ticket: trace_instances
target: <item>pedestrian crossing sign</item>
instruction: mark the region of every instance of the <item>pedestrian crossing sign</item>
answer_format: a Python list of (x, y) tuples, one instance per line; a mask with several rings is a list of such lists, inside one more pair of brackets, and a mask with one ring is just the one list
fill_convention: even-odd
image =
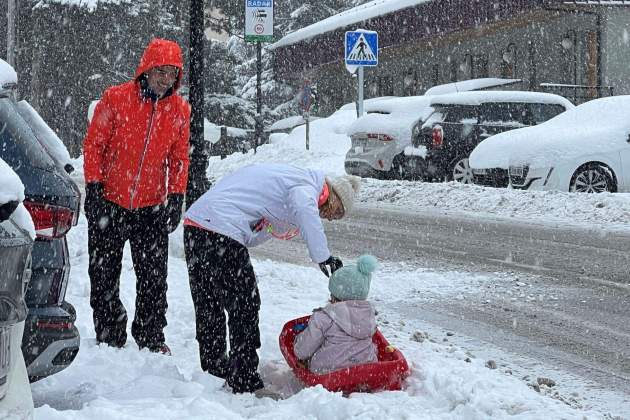
[(346, 65), (363, 66), (378, 66), (378, 34), (374, 31), (358, 30), (356, 31), (349, 31), (345, 33), (345, 59)]

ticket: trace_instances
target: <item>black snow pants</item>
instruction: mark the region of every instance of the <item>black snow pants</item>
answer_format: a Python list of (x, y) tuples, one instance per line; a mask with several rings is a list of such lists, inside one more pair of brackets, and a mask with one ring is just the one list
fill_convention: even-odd
[[(259, 325), (260, 298), (253, 269), (247, 248), (227, 236), (186, 225), (184, 231), (185, 250), (191, 290), (196, 315), (196, 337), (199, 344), (201, 366), (204, 371), (225, 379), (235, 393), (252, 392), (263, 387), (263, 383), (257, 371), (259, 361), (257, 349), (261, 347)], [(228, 357), (226, 338), (226, 311), (229, 334), (230, 353)]]
[(131, 333), (140, 348), (152, 348), (157, 347), (165, 342), (163, 330), (167, 323), (166, 318), (167, 302), (166, 298), (167, 284), (168, 236), (164, 222), (164, 208), (160, 206), (129, 210), (105, 200), (99, 214), (88, 219), (89, 274), (91, 287), (90, 303), (93, 310), (93, 318), (97, 342), (102, 342), (117, 347), (122, 347), (126, 341), (127, 312), (120, 299), (119, 289), (124, 245), (129, 239), (136, 280), (136, 307)]

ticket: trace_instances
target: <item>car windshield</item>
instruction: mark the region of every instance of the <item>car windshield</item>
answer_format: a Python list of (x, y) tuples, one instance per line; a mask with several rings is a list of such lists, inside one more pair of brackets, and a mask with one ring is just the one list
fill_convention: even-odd
[(466, 123), (473, 124), (477, 123), (478, 116), (477, 115), (477, 109), (473, 106), (451, 105), (446, 106), (438, 106), (435, 111), (428, 120), (436, 120), (433, 122), (460, 123)]
[(523, 124), (532, 126), (531, 121), (530, 113), (528, 109), (528, 104), (524, 103), (485, 103), (480, 106), (480, 121), (485, 124), (492, 123), (515, 123), (519, 125)]
[(50, 156), (45, 152), (35, 137), (30, 127), (19, 113), (18, 113), (14, 103), (8, 98), (0, 99), (0, 157), (10, 166), (16, 170), (27, 164), (33, 166), (43, 169), (49, 169), (54, 167), (54, 163)]
[(564, 106), (557, 104), (553, 104), (531, 103), (530, 107), (535, 124), (540, 124), (560, 114), (565, 111)]

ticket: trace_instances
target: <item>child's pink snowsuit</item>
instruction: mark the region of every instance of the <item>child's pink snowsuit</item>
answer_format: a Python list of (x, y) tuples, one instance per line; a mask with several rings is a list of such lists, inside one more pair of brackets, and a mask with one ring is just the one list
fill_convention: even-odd
[(375, 310), (367, 300), (349, 300), (330, 304), (322, 309), (314, 311), (306, 329), (296, 337), (294, 351), (297, 358), (301, 360), (310, 359), (309, 368), (313, 373), (324, 373), (346, 367), (377, 361), (376, 349), (372, 341), (372, 337), (376, 330)]

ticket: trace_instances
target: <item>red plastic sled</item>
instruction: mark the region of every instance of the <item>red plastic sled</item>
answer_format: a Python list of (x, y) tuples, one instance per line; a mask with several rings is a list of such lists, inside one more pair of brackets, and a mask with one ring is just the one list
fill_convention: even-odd
[(377, 348), (378, 362), (363, 364), (341, 369), (324, 374), (316, 374), (307, 369), (299, 362), (294, 353), (294, 340), (299, 331), (295, 325), (308, 323), (310, 316), (306, 316), (287, 322), (284, 326), (279, 338), (280, 349), (284, 357), (298, 379), (306, 386), (321, 385), (328, 390), (334, 392), (341, 391), (345, 394), (356, 392), (374, 392), (382, 390), (401, 390), (402, 381), (411, 374), (406, 360), (400, 351), (391, 346), (378, 329), (373, 336), (373, 341)]

